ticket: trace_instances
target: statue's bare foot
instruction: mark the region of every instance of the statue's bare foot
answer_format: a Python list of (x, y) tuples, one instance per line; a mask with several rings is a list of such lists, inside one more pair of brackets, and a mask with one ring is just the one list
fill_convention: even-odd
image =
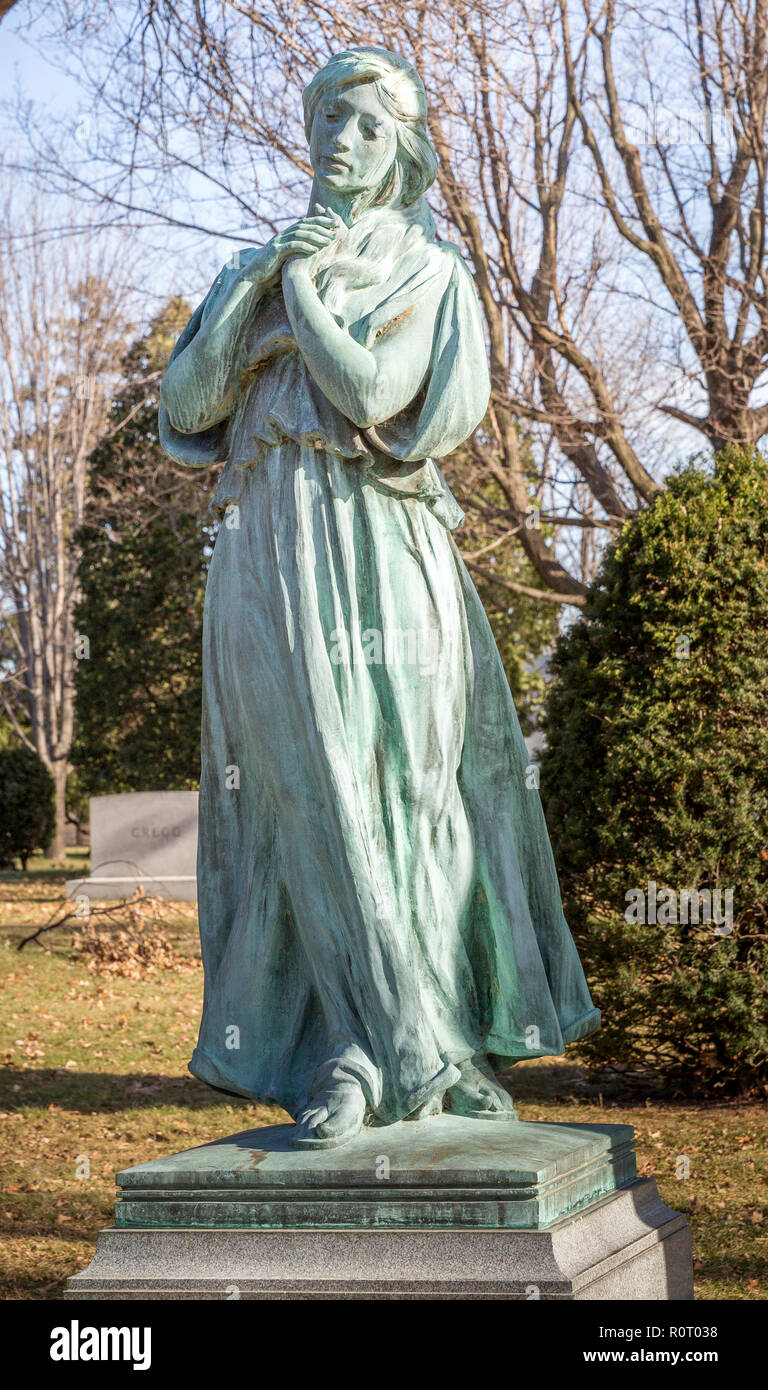
[(444, 1108), (454, 1114), (472, 1118), (510, 1121), (517, 1118), (512, 1098), (495, 1080), (488, 1064), (481, 1061), (478, 1066), (475, 1059), (460, 1063), (461, 1079), (448, 1090), (444, 1099)]
[(425, 1119), (442, 1113), (444, 1096), (449, 1086), (454, 1084), (459, 1080), (460, 1074), (459, 1069), (449, 1062), (426, 1084), (417, 1088), (406, 1100), (406, 1105), (418, 1098), (418, 1104), (408, 1111), (404, 1117), (408, 1121)]
[(295, 1130), (291, 1137), (291, 1144), (297, 1147), (319, 1149), (338, 1147), (348, 1142), (359, 1134), (363, 1126), (366, 1108), (366, 1099), (358, 1083), (345, 1081), (314, 1096), (306, 1108), (299, 1114)]

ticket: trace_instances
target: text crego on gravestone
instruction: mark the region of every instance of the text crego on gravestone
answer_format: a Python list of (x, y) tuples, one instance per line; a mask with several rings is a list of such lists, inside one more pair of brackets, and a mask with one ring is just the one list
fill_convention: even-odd
[(81, 891), (96, 899), (117, 899), (130, 896), (141, 882), (146, 894), (172, 900), (195, 901), (198, 809), (198, 793), (193, 791), (160, 791), (117, 794), (90, 798), (91, 873), (87, 879), (72, 880), (67, 883), (67, 896), (73, 898)]

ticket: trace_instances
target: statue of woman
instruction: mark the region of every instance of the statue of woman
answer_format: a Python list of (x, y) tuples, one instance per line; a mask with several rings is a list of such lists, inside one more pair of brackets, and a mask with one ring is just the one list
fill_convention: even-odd
[(224, 268), (180, 337), (162, 384), (161, 439), (171, 456), (192, 467), (227, 461), (213, 500), (222, 519), (206, 587), (198, 880), (206, 998), (191, 1072), (221, 1090), (281, 1105), (297, 1120), (294, 1143), (316, 1149), (346, 1143), (367, 1123), (387, 1123), (440, 1113), (510, 1121), (513, 1100), (493, 1076), (523, 1057), (557, 1054), (600, 1024), (563, 914), (551, 847), (505, 674), (483, 609), (450, 533), (463, 518), (434, 462), (463, 442), (483, 419), (490, 395), (486, 351), (474, 283), (455, 245), (439, 241), (423, 194), (437, 175), (422, 82), (409, 63), (379, 48), (360, 47), (333, 57), (303, 92), (313, 178), (308, 215), (260, 248), (242, 251)]

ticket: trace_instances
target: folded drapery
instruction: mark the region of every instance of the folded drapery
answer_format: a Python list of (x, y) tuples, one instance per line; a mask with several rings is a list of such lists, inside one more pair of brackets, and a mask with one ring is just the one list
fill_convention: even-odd
[(544, 817), (508, 685), (487, 618), (449, 531), (462, 516), (433, 462), (469, 436), (486, 411), (490, 385), (474, 283), (455, 248), (438, 243), (422, 202), (404, 213), (381, 208), (364, 213), (341, 241), (312, 260), (317, 291), (339, 324), (372, 352), (385, 334), (426, 367), (408, 406), (387, 417), (386, 378), (382, 382), (381, 425), (359, 429), (319, 391), (293, 337), (279, 290), (260, 296), (248, 279), (247, 260), (222, 272), (180, 339), (162, 386), (161, 438), (172, 456), (195, 467), (226, 460), (215, 501), (238, 504), (237, 524), (220, 529), (207, 582), (204, 635), (203, 767), (200, 794), (198, 894), (205, 977), (204, 1015), (191, 1070), (215, 1086), (301, 1112), (320, 1074), (359, 1084), (375, 1117), (393, 1122), (457, 1079), (456, 1066), (488, 1054), (503, 1068), (520, 1058), (555, 1053), (599, 1024), (563, 913)]
[(483, 416), (489, 395), (488, 370), (473, 281), (455, 246), (434, 241), (434, 225), (424, 203), (407, 210), (370, 210), (331, 248), (313, 260), (318, 293), (334, 316), (363, 345), (370, 348), (383, 334), (394, 335), (406, 354), (415, 336), (432, 344), (430, 368), (423, 382), (415, 384), (413, 403), (377, 427), (363, 431), (343, 416), (317, 387), (297, 348), (279, 289), (262, 295), (248, 286), (247, 272), (254, 250), (243, 251), (225, 266), (178, 341), (162, 386), (160, 424), (162, 445), (178, 461), (192, 467), (227, 463), (213, 502), (220, 509), (239, 498), (243, 470), (257, 466), (267, 447), (288, 439), (355, 461), (375, 485), (396, 495), (419, 497), (450, 530), (460, 525), (464, 517), (434, 461), (463, 441)]

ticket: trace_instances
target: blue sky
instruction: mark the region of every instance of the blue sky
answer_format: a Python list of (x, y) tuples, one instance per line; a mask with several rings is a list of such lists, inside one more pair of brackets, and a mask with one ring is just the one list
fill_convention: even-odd
[[(19, 153), (21, 136), (13, 114), (17, 97), (32, 102), (37, 110), (63, 127), (75, 128), (88, 114), (90, 103), (76, 80), (44, 55), (36, 44), (34, 34), (19, 32), (28, 21), (28, 7), (22, 0), (0, 25), (0, 128), (3, 134), (3, 145), (12, 158)], [(162, 227), (138, 234), (138, 238), (146, 247), (146, 255), (142, 257), (141, 283), (136, 285), (137, 305), (143, 301), (144, 312), (149, 316), (168, 294), (179, 292), (195, 302), (201, 298), (223, 263), (231, 256), (234, 248), (231, 240), (223, 238), (177, 235)], [(168, 284), (168, 237), (172, 237), (177, 269), (173, 284)], [(137, 234), (133, 233), (132, 238), (135, 247)]]
[(26, 17), (27, 6), (23, 3), (17, 6), (0, 25), (0, 89), (5, 100), (12, 96), (18, 80), (23, 93), (37, 101), (43, 101), (55, 112), (65, 112), (70, 116), (77, 110), (79, 95), (78, 84), (47, 61), (28, 38), (18, 32), (19, 27)]

